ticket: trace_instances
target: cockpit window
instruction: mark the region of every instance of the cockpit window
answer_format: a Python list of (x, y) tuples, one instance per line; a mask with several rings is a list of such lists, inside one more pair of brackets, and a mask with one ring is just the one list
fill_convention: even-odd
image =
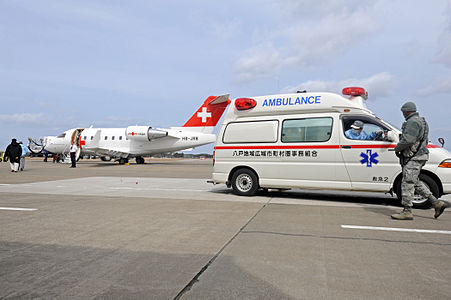
[(64, 138), (66, 135), (66, 133), (63, 133), (58, 136), (56, 137), (59, 138)]

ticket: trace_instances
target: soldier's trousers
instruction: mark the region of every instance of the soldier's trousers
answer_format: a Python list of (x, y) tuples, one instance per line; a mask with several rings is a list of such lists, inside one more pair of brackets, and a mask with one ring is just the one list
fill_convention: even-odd
[(423, 182), (419, 180), (419, 177), (421, 169), (425, 164), (427, 160), (410, 160), (407, 164), (403, 166), (403, 174), (401, 186), (402, 199), (402, 203), (404, 207), (411, 207), (413, 206), (412, 202), (415, 192), (419, 195), (425, 198), (429, 198), (432, 194), (428, 188)]

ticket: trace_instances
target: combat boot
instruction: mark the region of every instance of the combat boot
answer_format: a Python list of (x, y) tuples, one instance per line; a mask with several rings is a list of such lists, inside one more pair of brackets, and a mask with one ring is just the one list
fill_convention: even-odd
[(400, 220), (413, 220), (413, 215), (411, 209), (412, 208), (405, 207), (401, 213), (391, 215), (392, 220), (393, 219)]
[(449, 203), (445, 201), (440, 200), (433, 204), (433, 206), (435, 210), (434, 218), (436, 218), (436, 219), (443, 213), (446, 208), (450, 207), (450, 203)]

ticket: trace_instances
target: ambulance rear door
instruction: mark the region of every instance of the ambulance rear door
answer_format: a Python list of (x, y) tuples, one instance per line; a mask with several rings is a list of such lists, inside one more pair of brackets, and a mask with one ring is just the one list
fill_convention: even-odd
[(348, 173), (350, 178), (353, 190), (372, 191), (389, 191), (394, 178), (399, 171), (399, 165), (398, 160), (393, 150), (396, 144), (390, 141), (384, 140), (384, 135), (370, 140), (358, 140), (347, 138), (344, 132), (350, 129), (354, 121), (359, 120), (364, 123), (363, 132), (371, 136), (373, 132), (386, 131), (391, 130), (377, 118), (367, 115), (342, 115), (340, 119), (341, 130), (340, 131), (340, 150)]

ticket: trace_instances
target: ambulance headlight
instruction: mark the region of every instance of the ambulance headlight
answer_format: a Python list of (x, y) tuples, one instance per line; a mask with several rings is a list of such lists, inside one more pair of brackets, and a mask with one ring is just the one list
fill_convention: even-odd
[(451, 168), (451, 159), (447, 159), (443, 161), (439, 166), (439, 167), (446, 168)]

